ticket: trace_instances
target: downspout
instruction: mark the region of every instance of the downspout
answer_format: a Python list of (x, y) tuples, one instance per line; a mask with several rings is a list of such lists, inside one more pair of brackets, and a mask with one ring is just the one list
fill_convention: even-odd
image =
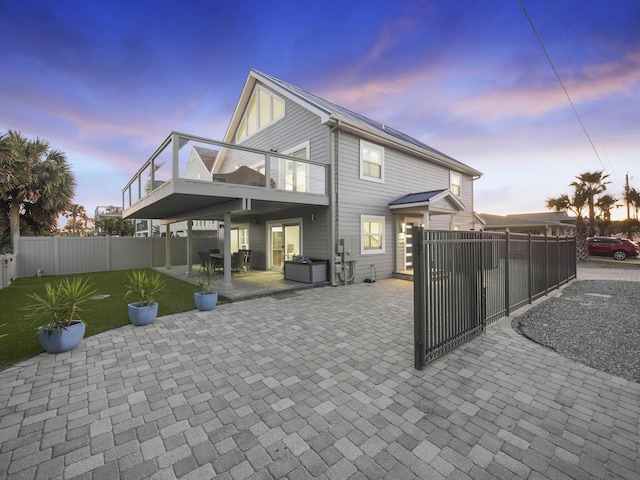
[(330, 201), (331, 206), (330, 213), (330, 230), (329, 234), (330, 238), (330, 277), (332, 286), (338, 286), (335, 279), (336, 275), (335, 260), (337, 251), (338, 237), (339, 233), (338, 224), (338, 218), (337, 207), (338, 195), (339, 175), (337, 166), (339, 155), (339, 134), (340, 120), (338, 119), (335, 125), (330, 130), (330, 141), (334, 143), (331, 149), (330, 166), (331, 164)]

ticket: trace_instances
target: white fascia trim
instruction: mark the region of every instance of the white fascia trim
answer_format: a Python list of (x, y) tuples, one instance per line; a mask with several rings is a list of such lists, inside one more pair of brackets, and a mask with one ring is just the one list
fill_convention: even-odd
[(274, 83), (269, 79), (261, 75), (254, 71), (249, 74), (254, 78), (267, 85), (279, 94), (306, 109), (319, 116), (321, 123), (325, 123), (329, 121), (331, 114), (330, 112), (318, 105), (309, 101), (303, 100), (295, 94), (286, 89), (285, 89)]
[[(256, 81), (255, 77), (250, 73), (247, 78), (244, 85), (229, 124), (223, 140), (226, 143), (234, 143), (235, 136), (235, 132), (240, 121), (246, 109), (246, 106), (252, 95)], [(241, 104), (243, 108), (240, 108)]]

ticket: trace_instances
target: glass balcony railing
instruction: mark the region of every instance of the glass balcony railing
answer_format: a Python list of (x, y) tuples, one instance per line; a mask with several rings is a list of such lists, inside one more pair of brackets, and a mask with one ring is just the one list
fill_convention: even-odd
[(173, 132), (163, 143), (123, 189), (123, 207), (127, 209), (168, 183), (179, 180), (210, 183), (214, 185), (221, 183), (239, 185), (297, 193), (327, 195), (328, 166), (318, 162), (211, 140)]

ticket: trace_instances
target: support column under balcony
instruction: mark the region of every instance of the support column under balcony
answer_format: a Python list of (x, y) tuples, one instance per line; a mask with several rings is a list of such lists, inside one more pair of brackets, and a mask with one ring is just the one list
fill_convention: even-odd
[(166, 224), (165, 227), (165, 269), (168, 270), (172, 268), (171, 261), (171, 249), (170, 228), (170, 224)]
[(233, 289), (231, 266), (231, 216), (230, 212), (225, 212), (223, 216), (224, 226), (224, 278), (222, 286), (222, 291), (227, 291)]
[(187, 220), (187, 250), (186, 254), (187, 258), (187, 277), (191, 277), (193, 272), (192, 263), (193, 263), (192, 258), (192, 230), (193, 220)]

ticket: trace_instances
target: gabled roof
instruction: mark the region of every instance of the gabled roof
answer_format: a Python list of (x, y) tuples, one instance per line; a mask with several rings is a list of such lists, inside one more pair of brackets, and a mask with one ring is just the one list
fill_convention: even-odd
[(209, 172), (211, 172), (213, 166), (217, 157), (218, 151), (216, 150), (206, 148), (199, 146), (193, 146), (194, 149), (202, 161)]
[(428, 202), (429, 201), (440, 194), (446, 191), (446, 189), (440, 189), (431, 191), (407, 194), (391, 201), (388, 205), (399, 205)]
[(249, 74), (225, 137), (225, 141), (231, 143), (232, 138), (257, 80), (270, 86), (279, 93), (318, 115), (322, 123), (337, 122), (382, 138), (400, 147), (407, 148), (418, 154), (426, 156), (431, 160), (445, 165), (449, 168), (455, 169), (473, 176), (481, 176), (481, 172), (470, 167), (410, 136), (398, 130), (310, 93), (295, 86), (252, 68)]

